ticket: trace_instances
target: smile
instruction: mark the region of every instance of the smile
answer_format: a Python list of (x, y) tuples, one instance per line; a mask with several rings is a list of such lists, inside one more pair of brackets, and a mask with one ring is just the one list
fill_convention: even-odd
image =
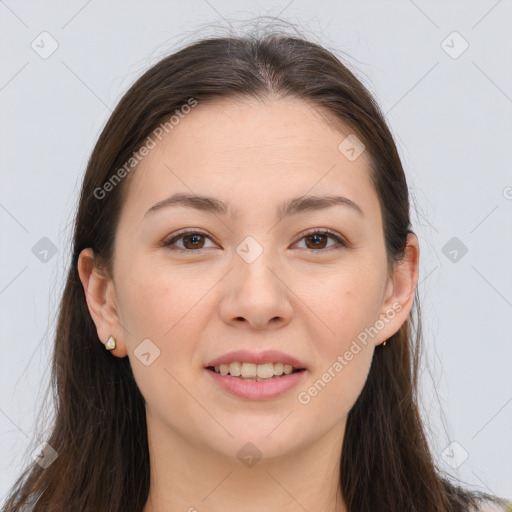
[[(208, 367), (203, 370), (209, 375), (215, 385), (223, 391), (231, 395), (248, 400), (259, 401), (274, 399), (283, 395), (301, 383), (308, 372), (306, 369), (292, 369), (290, 373), (284, 373), (284, 366), (281, 374), (263, 378), (257, 376), (257, 370), (251, 367), (261, 366), (265, 367), (269, 365), (273, 366), (272, 372), (274, 372), (276, 365), (279, 371), (279, 364), (267, 363), (260, 365), (248, 363), (249, 367), (246, 374), (252, 375), (256, 373), (256, 376), (250, 377), (245, 377), (241, 375), (233, 376), (228, 373), (224, 374), (220, 373), (220, 367), (217, 372), (214, 367)], [(240, 373), (242, 369), (245, 363), (240, 363)], [(270, 369), (266, 368), (267, 374), (270, 374)], [(235, 374), (236, 372), (236, 362), (235, 365)], [(223, 371), (227, 370), (224, 366)], [(227, 366), (231, 368), (231, 364)]]
[(228, 375), (242, 379), (247, 380), (259, 381), (272, 379), (304, 370), (282, 363), (271, 363), (257, 364), (245, 362), (233, 362), (229, 363), (221, 364), (218, 366), (211, 366), (206, 368), (221, 375)]

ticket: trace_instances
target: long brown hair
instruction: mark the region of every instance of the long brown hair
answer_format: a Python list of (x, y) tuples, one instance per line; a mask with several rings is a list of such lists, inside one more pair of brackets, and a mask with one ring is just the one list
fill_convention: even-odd
[[(129, 178), (113, 180), (128, 163), (155, 129), (192, 100), (202, 104), (222, 98), (247, 97), (300, 98), (328, 113), (342, 126), (350, 128), (365, 145), (371, 159), (371, 176), (380, 201), (388, 262), (391, 268), (403, 257), (407, 236), (411, 231), (407, 183), (397, 149), (381, 111), (363, 84), (333, 53), (303, 37), (274, 30), (263, 34), (204, 38), (159, 61), (139, 78), (120, 100), (97, 141), (86, 170), (74, 226), (73, 255), (60, 305), (53, 356), (51, 385), (55, 399), (55, 418), (47, 441), (59, 456), (45, 469), (33, 462), (16, 481), (3, 511), (14, 510), (36, 497), (35, 511), (141, 512), (147, 499), (151, 480), (144, 400), (134, 380), (128, 358), (117, 359), (103, 348), (88, 310), (76, 263), (81, 250), (91, 247), (105, 271), (112, 275), (112, 257), (117, 225)], [(367, 382), (349, 414), (341, 457), (340, 485), (350, 512), (405, 511), (463, 512), (487, 494), (471, 492), (451, 482), (433, 462), (418, 409), (417, 384), (421, 336), (421, 318), (417, 293), (414, 309), (399, 331), (375, 351)]]

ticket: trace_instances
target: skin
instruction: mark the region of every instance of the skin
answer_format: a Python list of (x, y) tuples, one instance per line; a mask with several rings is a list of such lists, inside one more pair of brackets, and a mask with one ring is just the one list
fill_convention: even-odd
[[(144, 512), (168, 510), (251, 511), (347, 511), (339, 486), (340, 457), (347, 415), (363, 388), (375, 347), (397, 332), (411, 311), (418, 274), (419, 247), (416, 236), (409, 235), (405, 259), (388, 274), (380, 205), (370, 179), (367, 152), (350, 162), (337, 148), (350, 131), (341, 132), (328, 125), (327, 116), (299, 99), (260, 100), (220, 100), (196, 107), (149, 153), (131, 177), (116, 236), (113, 276), (107, 276), (93, 264), (91, 248), (81, 252), (78, 267), (89, 309), (102, 344), (113, 334), (117, 343), (112, 357), (129, 357), (137, 383), (145, 399), (151, 462), (151, 488)], [(217, 386), (203, 368), (213, 358), (240, 348), (256, 351), (275, 349), (293, 355), (306, 364), (307, 374), (302, 384), (276, 399), (254, 402), (229, 395)], [(299, 402), (296, 396), (316, 382), (351, 345), (362, 331), (390, 312), (394, 304), (402, 308), (366, 344), (307, 405)], [(165, 208), (145, 217), (148, 208), (177, 192), (192, 192), (221, 199), (239, 213), (235, 218), (184, 208)], [(277, 221), (274, 211), (284, 200), (305, 195), (341, 194), (359, 205), (364, 215), (344, 205), (294, 215)], [(189, 253), (174, 252), (161, 243), (185, 227), (207, 233), (195, 242), (181, 239), (174, 243)], [(317, 245), (302, 234), (312, 228), (329, 228), (350, 240), (350, 247), (340, 246), (333, 238), (321, 238)], [(235, 250), (247, 236), (252, 236), (264, 250), (256, 260), (248, 264)], [(160, 356), (145, 367), (133, 352), (147, 337), (160, 349)], [(251, 468), (241, 463), (236, 453), (250, 441), (263, 455)]]

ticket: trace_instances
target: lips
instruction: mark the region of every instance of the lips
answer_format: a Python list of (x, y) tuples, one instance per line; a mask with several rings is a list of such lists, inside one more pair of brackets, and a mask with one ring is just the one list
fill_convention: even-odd
[(294, 367), (294, 369), (307, 369), (305, 363), (294, 357), (279, 351), (270, 350), (259, 352), (252, 352), (245, 350), (239, 350), (227, 353), (208, 362), (204, 368), (220, 366), (222, 364), (229, 364), (235, 362), (241, 362), (257, 364), (258, 365), (268, 363), (280, 363)]
[(291, 397), (290, 393), (292, 389), (296, 387), (305, 380), (308, 374), (308, 370), (297, 371), (293, 373), (276, 377), (264, 379), (245, 379), (228, 375), (224, 375), (205, 369), (204, 372), (211, 381), (217, 388), (226, 393), (239, 399), (258, 401), (263, 401), (275, 399), (286, 396)]

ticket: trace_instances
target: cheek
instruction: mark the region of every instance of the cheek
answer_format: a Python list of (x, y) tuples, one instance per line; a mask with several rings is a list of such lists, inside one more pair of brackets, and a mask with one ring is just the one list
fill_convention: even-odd
[(145, 338), (152, 338), (160, 345), (171, 345), (186, 324), (188, 330), (194, 326), (194, 322), (190, 322), (190, 318), (194, 317), (197, 323), (202, 306), (201, 301), (211, 285), (206, 279), (199, 280), (178, 268), (174, 269), (157, 265), (138, 265), (134, 263), (130, 268), (129, 277), (123, 281), (119, 287), (120, 307), (123, 319), (133, 341)]
[[(181, 383), (190, 378), (190, 372), (186, 369), (197, 363), (197, 344), (204, 328), (203, 321), (208, 316), (204, 309), (206, 302), (201, 300), (212, 285), (205, 280), (196, 280), (182, 272), (155, 265), (142, 265), (133, 260), (126, 278), (117, 286), (118, 300), (129, 358), (137, 384), (148, 402), (158, 399), (159, 394), (168, 395), (166, 400), (179, 400), (179, 396), (171, 397), (173, 390), (180, 387), (172, 377), (173, 375)], [(141, 355), (150, 353), (150, 357)]]
[(336, 350), (342, 349), (368, 327), (373, 324), (378, 317), (381, 306), (382, 296), (382, 290), (381, 279), (377, 272), (369, 266), (354, 266), (345, 269), (341, 272), (331, 273), (328, 279), (324, 280), (309, 293), (312, 308), (318, 316), (329, 328), (326, 332), (331, 334), (325, 337), (329, 339), (328, 345)]
[(357, 399), (365, 383), (371, 364), (374, 348), (374, 344), (366, 329), (375, 323), (381, 306), (381, 288), (378, 274), (368, 266), (354, 266), (336, 274), (331, 273), (329, 279), (322, 282), (316, 292), (311, 292), (306, 302), (327, 327), (310, 334), (315, 341), (316, 361), (313, 373), (306, 386), (300, 390), (304, 392), (302, 403), (306, 402), (319, 411), (332, 408), (339, 418), (347, 414)]
[[(119, 305), (126, 323), (126, 341), (128, 345), (128, 355), (136, 383), (150, 410), (167, 424), (171, 424), (177, 411), (184, 416), (197, 414), (193, 401), (185, 390), (193, 388), (195, 376), (189, 369), (194, 363), (197, 352), (197, 342), (200, 338), (203, 327), (201, 320), (205, 314), (201, 300), (212, 284), (203, 280), (195, 280), (182, 272), (157, 266), (139, 265), (132, 261), (128, 277), (120, 285), (118, 291), (120, 298)], [(151, 354), (144, 362), (143, 353)], [(146, 346), (144, 352), (139, 349)]]

